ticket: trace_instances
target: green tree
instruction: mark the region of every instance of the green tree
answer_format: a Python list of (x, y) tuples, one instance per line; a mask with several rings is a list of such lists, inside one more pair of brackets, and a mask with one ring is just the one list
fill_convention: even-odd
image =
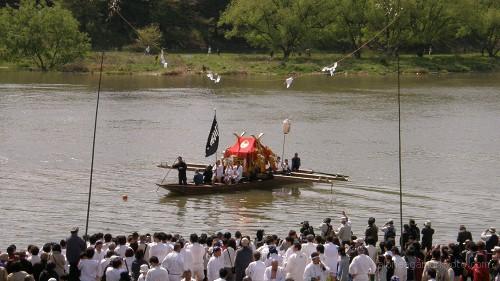
[[(337, 35), (338, 40), (342, 40), (349, 44), (350, 47), (353, 51), (359, 48), (363, 43), (365, 38), (364, 36), (367, 31), (368, 17), (367, 13), (369, 9), (369, 0), (336, 0), (336, 18), (336, 25), (335, 32)], [(357, 58), (361, 58), (361, 50), (353, 54)]]
[(456, 14), (458, 19), (460, 19), (460, 26), (457, 32), (457, 37), (468, 43), (482, 52), (486, 51), (490, 57), (496, 57), (500, 49), (500, 1), (496, 0), (485, 0), (481, 1), (475, 0), (461, 0), (461, 5), (456, 7)]
[(7, 57), (13, 60), (29, 58), (41, 69), (45, 71), (70, 62), (82, 57), (89, 49), (90, 45), (87, 35), (78, 31), (78, 22), (74, 19), (69, 11), (64, 9), (57, 5), (53, 7), (39, 7), (32, 1), (23, 1), (19, 9), (5, 8), (0, 11), (1, 15), (4, 20), (4, 35), (0, 39), (2, 43), (7, 49)]
[(327, 0), (263, 0), (259, 1), (251, 0), (233, 0), (223, 14), (219, 22), (221, 26), (227, 25), (230, 29), (226, 33), (226, 38), (239, 37), (244, 37), (252, 46), (267, 48), (273, 50), (282, 50), (285, 61), (288, 58), (294, 49), (309, 42), (311, 38), (318, 34), (318, 31), (325, 27), (333, 21), (331, 13), (333, 6), (333, 1)]
[(451, 8), (456, 0), (415, 0), (408, 1), (403, 12), (408, 19), (408, 25), (405, 30), (405, 45), (416, 52), (418, 56), (422, 56), (429, 47), (437, 48), (435, 47), (447, 48), (453, 41), (456, 30), (456, 21)]
[(144, 49), (149, 46), (152, 50), (154, 52), (155, 52), (159, 51), (161, 47), (162, 35), (158, 24), (153, 24), (146, 27), (137, 30), (137, 43), (141, 49)]

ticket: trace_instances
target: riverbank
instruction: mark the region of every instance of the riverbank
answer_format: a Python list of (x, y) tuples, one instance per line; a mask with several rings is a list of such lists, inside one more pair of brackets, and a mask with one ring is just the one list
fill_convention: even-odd
[[(164, 68), (160, 65), (158, 55), (145, 55), (141, 53), (127, 52), (106, 52), (104, 62), (104, 72), (108, 74), (174, 75), (183, 75), (198, 74), (209, 70), (224, 75), (287, 75), (293, 73), (299, 74), (319, 72), (322, 67), (329, 65), (343, 57), (342, 54), (313, 53), (310, 57), (303, 54), (299, 56), (293, 56), (284, 64), (279, 57), (270, 58), (267, 54), (242, 54), (228, 53), (216, 54), (172, 53), (165, 56), (168, 63), (168, 68)], [(402, 72), (406, 74), (453, 73), (484, 72), (495, 72), (500, 71), (500, 58), (491, 58), (477, 54), (468, 54), (466, 55), (436, 55), (420, 57), (413, 55), (402, 55), (400, 62)], [(361, 75), (385, 75), (396, 72), (396, 58), (376, 56), (366, 52), (361, 59), (347, 58), (340, 63), (337, 72), (346, 74)], [(63, 66), (57, 71), (68, 72), (94, 72), (99, 71), (100, 53), (92, 52), (83, 60)], [(0, 67), (4, 69), (23, 70), (36, 70), (27, 61), (18, 64), (6, 63), (0, 63)]]

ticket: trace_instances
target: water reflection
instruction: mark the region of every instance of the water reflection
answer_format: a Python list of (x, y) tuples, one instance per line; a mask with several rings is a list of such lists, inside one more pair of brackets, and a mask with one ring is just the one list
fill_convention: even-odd
[[(265, 228), (271, 233), (285, 233), (307, 218), (316, 227), (326, 216), (336, 220), (344, 209), (353, 221), (353, 232), (361, 233), (370, 215), (381, 221), (399, 217), (398, 161), (395, 83), (390, 77), (304, 77), (289, 90), (284, 90), (280, 82), (252, 81), (252, 77), (239, 77), (217, 86), (205, 83), (204, 77), (176, 77), (104, 76), (102, 98), (96, 145), (95, 172), (90, 231), (107, 231), (118, 233), (136, 230), (141, 232), (172, 231), (184, 234), (196, 231), (240, 230), (253, 234), (256, 229)], [(83, 224), (85, 216), (97, 76), (46, 73), (2, 73), (0, 79), (0, 199), (13, 203), (0, 206), (4, 219), (0, 220), (0, 245), (38, 243), (64, 238), (68, 226)], [(479, 210), (474, 202), (492, 202), (500, 177), (500, 130), (500, 74), (488, 75), (427, 76), (421, 78), (403, 77), (403, 164), (404, 218), (414, 217), (419, 222), (431, 218), (437, 231), (436, 240), (447, 241), (455, 238), (457, 224), (464, 223), (476, 236), (486, 227), (498, 222), (499, 206), (492, 204)], [(309, 187), (295, 186), (286, 189), (264, 190), (186, 197), (172, 197), (162, 190), (157, 192), (155, 182), (165, 175), (155, 164), (182, 155), (191, 162), (205, 162), (203, 150), (215, 106), (217, 110), (222, 148), (234, 142), (233, 132), (265, 133), (263, 142), (279, 151), (282, 146), (281, 122), (285, 118), (292, 118), (292, 131), (285, 147), (286, 156), (298, 151), (306, 168), (351, 175), (351, 182)], [(121, 201), (121, 193), (129, 196), (128, 202)], [(171, 173), (169, 181), (177, 176)]]

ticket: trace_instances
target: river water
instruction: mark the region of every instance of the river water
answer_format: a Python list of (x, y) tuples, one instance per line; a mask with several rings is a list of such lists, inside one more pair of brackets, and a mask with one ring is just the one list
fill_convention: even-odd
[[(273, 77), (224, 77), (218, 86), (202, 77), (116, 76), (104, 75), (96, 142), (95, 166), (89, 232), (123, 233), (164, 231), (185, 234), (195, 231), (241, 230), (253, 236), (256, 229), (263, 228), (280, 236), (298, 227), (301, 221), (308, 220), (316, 227), (327, 216), (338, 224), (341, 211), (345, 210), (353, 222), (353, 233), (361, 234), (369, 216), (374, 216), (379, 226), (392, 217), (399, 227), (398, 131), (396, 85), (394, 77), (337, 77), (311, 76), (297, 79), (291, 89), (284, 89), (282, 82)], [(23, 245), (61, 240), (72, 226), (85, 226), (95, 104), (98, 75), (23, 73), (0, 72), (0, 250), (12, 243)], [(499, 227), (500, 137), (500, 74), (470, 75), (436, 75), (402, 78), (402, 157), (404, 204), (404, 223), (414, 217), (420, 227), (430, 218), (436, 231), (435, 240), (441, 242), (454, 241), (459, 224), (466, 224), (476, 238), (489, 226)], [(221, 148), (231, 145), (234, 140), (233, 132), (264, 133), (263, 141), (281, 155), (283, 137), (280, 124), (285, 117), (292, 120), (292, 129), (286, 140), (285, 155), (289, 159), (295, 151), (301, 155), (303, 167), (349, 175), (351, 182), (269, 191), (252, 191), (209, 196), (171, 197), (166, 190), (157, 190), (155, 183), (163, 178), (166, 171), (155, 167), (161, 160), (170, 162), (181, 154), (189, 162), (207, 162), (215, 158), (204, 159), (204, 147), (215, 109), (221, 134)], [(168, 180), (176, 181), (175, 171), (166, 176)], [(121, 200), (124, 194), (128, 195), (128, 201)]]

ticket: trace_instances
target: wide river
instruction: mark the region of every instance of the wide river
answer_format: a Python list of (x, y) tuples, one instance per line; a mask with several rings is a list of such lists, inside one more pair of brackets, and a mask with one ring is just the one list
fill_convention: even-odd
[[(353, 234), (361, 234), (369, 217), (374, 215), (379, 226), (392, 217), (399, 227), (398, 129), (396, 83), (394, 77), (342, 77), (310, 76), (297, 79), (291, 89), (284, 89), (283, 81), (270, 77), (223, 77), (221, 84), (215, 85), (203, 77), (129, 76), (105, 76), (103, 80), (97, 131), (94, 174), (89, 233), (100, 232), (123, 233), (164, 231), (184, 234), (239, 229), (253, 237), (258, 228), (283, 236), (290, 229), (299, 229), (301, 220), (309, 220), (316, 228), (325, 217), (331, 217), (336, 226), (344, 209), (353, 222)], [(12, 243), (22, 246), (60, 240), (66, 236), (72, 226), (85, 227), (98, 74), (86, 75), (0, 72), (0, 250)], [(500, 74), (438, 75), (402, 77), (402, 127), (403, 223), (414, 217), (421, 228), (428, 218), (436, 230), (435, 241), (446, 242), (455, 240), (459, 224), (466, 224), (477, 240), (482, 231), (491, 226), (500, 227)], [(220, 150), (234, 143), (233, 132), (264, 133), (263, 141), (281, 155), (283, 138), (281, 122), (286, 118), (291, 118), (292, 128), (286, 139), (285, 156), (289, 159), (295, 151), (300, 154), (304, 168), (350, 175), (351, 182), (269, 191), (251, 191), (208, 196), (172, 197), (154, 184), (165, 176), (165, 170), (155, 167), (162, 161), (171, 162), (180, 154), (189, 162), (207, 163), (215, 158), (204, 158), (204, 148), (215, 107), (221, 135)], [(173, 170), (166, 179), (175, 182), (176, 174)], [(122, 201), (122, 195), (128, 195), (128, 201)]]

